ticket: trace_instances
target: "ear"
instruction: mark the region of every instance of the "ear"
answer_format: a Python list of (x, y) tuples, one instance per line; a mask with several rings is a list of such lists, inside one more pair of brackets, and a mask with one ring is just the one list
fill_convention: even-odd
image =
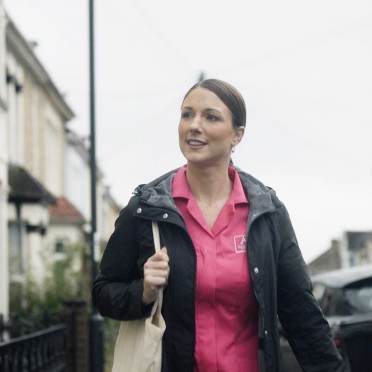
[(241, 140), (243, 136), (245, 131), (245, 127), (243, 126), (239, 126), (241, 127), (235, 128), (235, 134), (232, 145), (235, 146), (240, 143)]

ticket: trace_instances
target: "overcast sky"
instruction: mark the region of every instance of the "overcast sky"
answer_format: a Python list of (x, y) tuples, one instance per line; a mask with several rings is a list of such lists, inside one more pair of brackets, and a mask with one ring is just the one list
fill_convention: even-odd
[[(196, 80), (202, 69), (208, 77), (224, 79), (237, 87), (245, 98), (248, 112), (245, 138), (234, 154), (234, 163), (275, 189), (287, 206), (305, 258), (310, 260), (329, 247), (330, 239), (340, 237), (343, 230), (372, 230), (372, 2), (368, 0), (261, 1), (241, 0), (218, 1), (206, 0), (126, 1), (96, 0), (97, 142), (98, 160), (115, 197), (124, 206), (134, 187), (184, 163), (178, 147), (177, 129), (181, 99), (186, 91)], [(35, 51), (77, 115), (69, 126), (82, 135), (88, 135), (88, 1), (64, 0), (4, 0), (7, 10), (26, 38), (40, 43)]]

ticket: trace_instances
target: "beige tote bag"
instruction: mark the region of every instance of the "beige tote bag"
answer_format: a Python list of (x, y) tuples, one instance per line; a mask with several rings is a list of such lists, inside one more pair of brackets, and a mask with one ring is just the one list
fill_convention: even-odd
[[(112, 372), (161, 372), (162, 347), (162, 337), (166, 327), (165, 322), (161, 314), (161, 310), (163, 297), (163, 291), (159, 290), (159, 295), (153, 306), (151, 314), (149, 318), (121, 322), (120, 327), (115, 346)], [(160, 242), (158, 224), (152, 221), (152, 229), (156, 253), (160, 250)]]

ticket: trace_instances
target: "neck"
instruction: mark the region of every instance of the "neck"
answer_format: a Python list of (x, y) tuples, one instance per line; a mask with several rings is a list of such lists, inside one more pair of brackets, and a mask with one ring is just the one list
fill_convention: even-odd
[(208, 203), (213, 203), (221, 199), (225, 199), (230, 195), (232, 187), (232, 183), (229, 177), (228, 172), (229, 164), (221, 166), (209, 166), (200, 167), (188, 164), (186, 175), (189, 186), (193, 195), (197, 201), (202, 201)]

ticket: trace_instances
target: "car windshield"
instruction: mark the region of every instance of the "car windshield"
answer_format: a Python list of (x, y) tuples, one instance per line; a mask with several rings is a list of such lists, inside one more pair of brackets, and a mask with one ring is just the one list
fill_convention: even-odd
[(372, 279), (368, 279), (348, 287), (344, 288), (344, 295), (351, 312), (355, 314), (372, 312)]

